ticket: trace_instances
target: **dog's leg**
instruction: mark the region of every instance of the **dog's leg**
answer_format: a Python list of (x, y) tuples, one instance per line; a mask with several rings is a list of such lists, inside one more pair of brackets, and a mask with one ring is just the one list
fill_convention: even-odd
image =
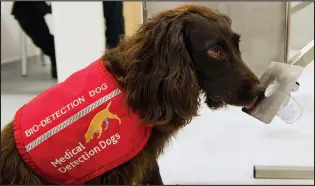
[(1, 151), (0, 168), (1, 174), (0, 181), (0, 185), (36, 185), (49, 184), (43, 180), (34, 173), (24, 162), (17, 150), (14, 137), (13, 127), (13, 123), (11, 121), (1, 132)]
[(85, 183), (85, 185), (131, 185), (131, 182), (128, 182), (125, 177), (121, 176), (123, 175), (111, 174), (114, 172), (109, 172), (109, 173), (98, 177), (92, 180)]
[(95, 132), (91, 133), (90, 133), (87, 139), (89, 140), (86, 140), (87, 143), (91, 141), (93, 139)]
[(99, 128), (98, 131), (98, 138), (97, 136), (98, 140), (101, 136), (102, 134), (102, 128)]
[(154, 166), (150, 168), (150, 171), (149, 169), (141, 184), (144, 185), (164, 185), (160, 174), (159, 166), (157, 160), (155, 160), (154, 165)]
[(132, 185), (132, 170), (133, 166), (131, 166), (130, 162), (128, 162), (115, 168), (96, 178), (85, 183), (85, 185)]
[(107, 118), (105, 118), (104, 121), (106, 125), (104, 130), (107, 130), (109, 125), (109, 122)]
[(121, 119), (115, 114), (111, 114), (113, 113), (108, 112), (106, 116), (108, 119), (115, 119), (119, 122), (119, 126), (121, 123)]

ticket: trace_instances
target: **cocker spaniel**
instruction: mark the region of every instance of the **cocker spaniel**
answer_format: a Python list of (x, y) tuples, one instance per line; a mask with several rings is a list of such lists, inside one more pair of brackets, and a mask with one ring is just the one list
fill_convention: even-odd
[[(208, 107), (214, 110), (228, 105), (239, 106), (250, 105), (265, 90), (259, 80), (243, 61), (239, 47), (240, 35), (232, 31), (230, 18), (203, 6), (185, 5), (174, 9), (163, 11), (146, 20), (132, 36), (123, 39), (117, 47), (106, 51), (103, 57), (89, 66), (71, 76), (64, 82), (55, 86), (41, 94), (17, 112), (14, 121), (8, 124), (1, 132), (1, 184), (135, 184), (149, 184), (158, 185), (163, 184), (157, 160), (173, 136), (196, 116), (203, 96)], [(45, 114), (51, 114), (41, 124), (26, 130), (26, 126)], [(67, 100), (85, 91), (90, 92), (67, 105), (61, 105)], [(50, 101), (53, 108), (62, 108), (53, 115), (52, 111), (45, 101)], [(71, 121), (66, 116), (73, 112), (77, 113), (75, 118), (71, 117)], [(95, 85), (99, 87), (89, 91), (83, 87), (91, 88)], [(103, 80), (108, 84), (101, 84)], [(88, 139), (83, 138), (88, 135)]]

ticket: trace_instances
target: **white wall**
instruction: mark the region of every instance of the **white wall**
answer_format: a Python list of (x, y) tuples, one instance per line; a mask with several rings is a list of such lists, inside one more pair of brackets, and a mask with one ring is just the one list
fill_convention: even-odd
[[(313, 38), (314, 40), (314, 2), (297, 12), (291, 15), (290, 36), (290, 48), (297, 49), (301, 49), (307, 45)], [(291, 6), (293, 6), (293, 7), (297, 5), (302, 2), (291, 2)]]
[[(2, 2), (1, 0), (1, 63), (9, 62), (20, 59), (21, 52), (20, 48), (20, 31), (21, 31), (20, 27), (17, 22), (11, 14), (11, 11), (13, 2)], [(28, 56), (37, 55), (39, 54), (39, 51), (36, 46), (35, 47), (27, 36), (27, 38), (27, 39)]]
[(285, 8), (284, 2), (147, 2), (148, 16), (149, 18), (153, 14), (162, 10), (173, 8), (181, 4), (196, 4), (206, 6), (212, 9), (216, 9), (232, 18), (232, 26), (234, 30), (242, 35), (241, 40), (240, 47), (242, 54), (244, 60), (253, 71), (260, 77), (271, 61), (284, 61), (284, 33), (285, 16), (284, 12)]
[[(149, 17), (162, 10), (173, 8), (181, 4), (199, 4), (214, 9), (216, 9), (232, 18), (232, 26), (234, 30), (242, 35), (240, 47), (242, 52), (243, 59), (255, 73), (259, 76), (263, 73), (271, 61), (284, 61), (284, 37), (285, 32), (284, 28), (285, 22), (285, 2), (191, 2), (179, 2), (147, 2), (148, 16)], [(296, 13), (291, 16), (290, 39), (289, 45), (290, 49), (301, 49), (314, 38), (314, 2), (301, 11)], [(293, 6), (301, 2), (292, 2)]]
[[(17, 60), (21, 59), (21, 48), (20, 44), (21, 40), (21, 31), (22, 31), (18, 23), (14, 18), (14, 17), (11, 13), (13, 2), (2, 2), (1, 0), (1, 63), (11, 62)], [(39, 55), (40, 51), (40, 49), (36, 47), (28, 36), (27, 37), (27, 53), (28, 57)], [(53, 28), (52, 15), (48, 13), (45, 17), (46, 22), (49, 28), (51, 33), (53, 34)]]
[(102, 2), (59, 2), (55, 1), (51, 3), (52, 5), (55, 38), (56, 55), (58, 76), (58, 82), (64, 81), (71, 74), (85, 67), (92, 62), (102, 56), (105, 50), (105, 30), (102, 6)]

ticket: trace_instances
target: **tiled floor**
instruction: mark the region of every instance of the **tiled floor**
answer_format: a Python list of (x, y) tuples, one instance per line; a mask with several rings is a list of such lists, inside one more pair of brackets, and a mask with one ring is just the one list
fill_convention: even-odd
[[(314, 184), (314, 180), (254, 180), (252, 174), (254, 165), (297, 165), (314, 166), (314, 63), (311, 63), (303, 73), (299, 81), (301, 85), (299, 90), (293, 94), (294, 98), (303, 106), (304, 112), (299, 121), (291, 125), (284, 124), (279, 118), (275, 118), (271, 125), (267, 125), (263, 124), (257, 120), (241, 112), (239, 108), (231, 107), (225, 110), (213, 112), (203, 105), (200, 111), (201, 116), (193, 120), (185, 129), (180, 132), (170, 145), (165, 154), (160, 158), (159, 162), (162, 176), (166, 184), (292, 184)], [(11, 120), (16, 110), (25, 103), (39, 93), (54, 83), (49, 76), (49, 71), (40, 69), (46, 68), (36, 64), (30, 71), (28, 79), (20, 78), (20, 70), (14, 69), (15, 73), (8, 71), (4, 72), (1, 84), (1, 122), (2, 126), (6, 123)]]

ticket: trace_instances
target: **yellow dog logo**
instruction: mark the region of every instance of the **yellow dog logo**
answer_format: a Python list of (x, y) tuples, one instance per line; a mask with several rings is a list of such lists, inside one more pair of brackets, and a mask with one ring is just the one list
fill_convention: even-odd
[(106, 125), (105, 129), (103, 130), (107, 130), (109, 123), (108, 119), (115, 119), (119, 121), (119, 125), (121, 124), (121, 120), (117, 115), (110, 112), (109, 109), (111, 102), (110, 102), (105, 109), (96, 114), (91, 121), (88, 129), (84, 136), (87, 144), (92, 139), (93, 139), (94, 134), (97, 133), (98, 133), (98, 137), (96, 138), (100, 138), (101, 137), (103, 128), (102, 127), (103, 122), (105, 121)]

